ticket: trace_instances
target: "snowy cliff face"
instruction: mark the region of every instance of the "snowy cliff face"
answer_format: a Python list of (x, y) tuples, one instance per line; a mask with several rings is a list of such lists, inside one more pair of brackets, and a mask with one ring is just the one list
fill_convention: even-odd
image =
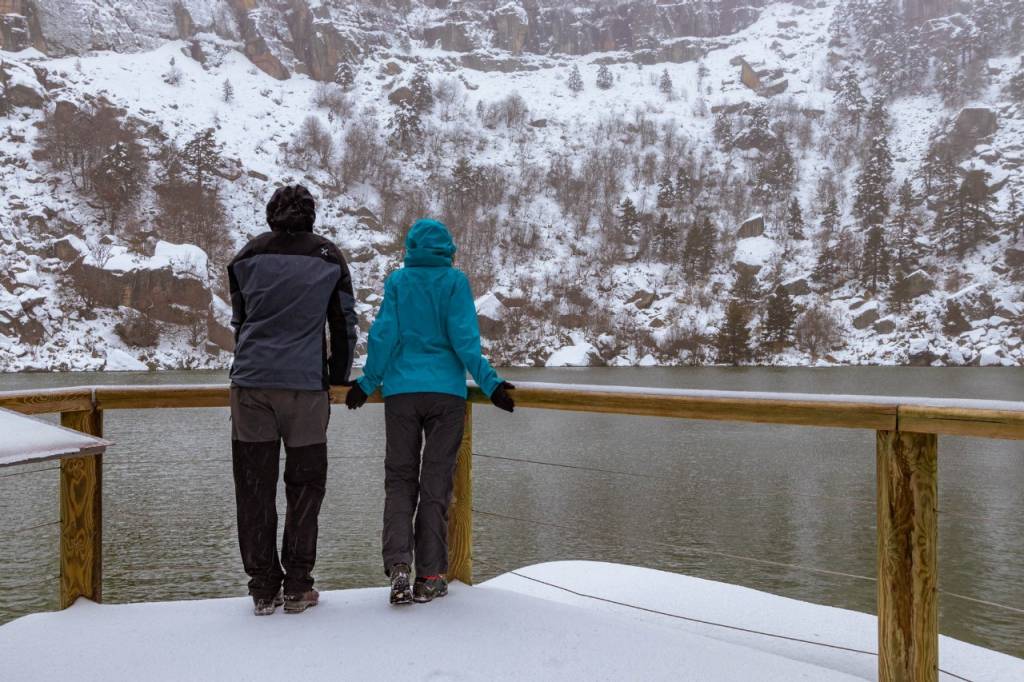
[(572, 11), (548, 2), (345, 2), (329, 0), (34, 1), (47, 50), (0, 51), (0, 370), (226, 366), (232, 344), (223, 264), (246, 240), (264, 230), (263, 205), (279, 183), (303, 182), (319, 197), (319, 229), (338, 242), (351, 261), (364, 331), (372, 320), (385, 275), (400, 264), (403, 229), (419, 216), (438, 216), (451, 226), (460, 246), (458, 263), (473, 279), (487, 352), (500, 364), (883, 363), (1021, 365), (1024, 310), (1024, 44), (1019, 5), (994, 2), (973, 14), (937, 15), (929, 4), (920, 22), (891, 16), (886, 2), (816, 4), (708, 2), (582, 2)]

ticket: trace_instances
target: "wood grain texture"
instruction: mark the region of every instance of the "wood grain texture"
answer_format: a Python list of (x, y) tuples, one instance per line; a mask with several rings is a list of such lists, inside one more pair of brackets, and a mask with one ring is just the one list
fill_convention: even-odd
[(961, 409), (950, 407), (939, 407), (908, 405), (901, 405), (899, 409), (899, 428), (906, 431), (947, 435), (969, 436), (1001, 439), (1024, 440), (1024, 413), (1004, 410)]
[[(102, 597), (102, 454), (62, 459), (60, 470), (60, 608), (67, 608), (79, 597), (85, 597), (99, 603)], [(88, 410), (61, 413), (61, 425), (101, 438), (103, 430), (103, 415), (101, 410)]]
[(877, 436), (877, 521), (878, 537), (877, 560), (878, 577), (877, 590), (880, 682), (937, 682), (938, 675), (937, 544), (937, 437), (933, 434), (886, 431), (878, 431)]
[(24, 414), (39, 414), (88, 410), (92, 408), (92, 389), (87, 387), (61, 390), (45, 390), (0, 392), (0, 408), (4, 408)]
[(472, 584), (472, 432), (473, 422), (472, 415), (473, 407), (471, 403), (466, 403), (465, 429), (462, 442), (459, 449), (454, 478), (453, 498), (449, 510), (448, 542), (449, 550), (449, 561), (448, 578), (458, 580), (468, 585)]
[[(866, 428), (875, 430), (896, 428), (898, 406), (894, 404), (874, 404), (867, 397), (864, 403), (774, 399), (739, 397), (732, 398), (644, 394), (642, 388), (638, 388), (636, 393), (581, 391), (558, 389), (517, 388), (512, 394), (518, 407), (677, 418), (851, 428)], [(485, 403), (490, 401), (481, 393), (475, 390), (470, 397), (474, 402)]]

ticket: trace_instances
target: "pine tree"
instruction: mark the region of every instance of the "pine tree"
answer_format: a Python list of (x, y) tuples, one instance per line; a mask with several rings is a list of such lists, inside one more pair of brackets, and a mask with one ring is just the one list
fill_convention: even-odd
[(208, 128), (196, 134), (184, 147), (181, 154), (182, 169), (185, 176), (201, 189), (210, 189), (215, 183), (215, 174), (222, 164), (223, 145), (217, 142), (214, 129)]
[(356, 72), (352, 65), (346, 62), (340, 62), (337, 67), (334, 76), (334, 82), (346, 90), (351, 89), (355, 83)]
[(786, 219), (786, 226), (788, 235), (791, 239), (798, 240), (802, 240), (805, 238), (804, 229), (804, 222), (800, 205), (797, 198), (793, 197), (788, 208)]
[(737, 366), (749, 361), (751, 357), (749, 321), (746, 305), (736, 299), (731, 299), (727, 305), (724, 318), (717, 335), (717, 342), (718, 362)]
[(453, 202), (460, 216), (464, 216), (475, 209), (482, 182), (479, 171), (472, 166), (467, 157), (460, 157), (453, 169), (452, 176), (451, 193)]
[(828, 292), (833, 291), (839, 283), (839, 269), (837, 249), (837, 242), (828, 239), (822, 246), (811, 274), (811, 279), (821, 287), (823, 291)]
[(140, 197), (142, 179), (146, 171), (146, 163), (140, 147), (134, 143), (119, 141), (112, 146), (103, 157), (93, 172), (92, 182), (97, 196), (103, 204), (108, 222), (114, 228), (122, 215), (136, 205)]
[(776, 284), (773, 293), (768, 297), (763, 330), (763, 340), (771, 351), (777, 353), (782, 351), (791, 344), (793, 328), (796, 320), (796, 314), (791, 296), (782, 284)]
[(959, 179), (960, 171), (954, 154), (950, 146), (937, 137), (930, 142), (919, 176), (924, 180), (926, 194), (930, 196), (946, 197), (951, 196), (959, 186)]
[(411, 104), (403, 102), (397, 105), (388, 125), (391, 141), (404, 151), (411, 154), (417, 147), (423, 134), (419, 113)]
[(1024, 231), (1024, 208), (1019, 201), (1017, 191), (1015, 187), (1011, 186), (1009, 192), (1009, 199), (1006, 214), (1005, 230), (1015, 239), (1019, 238)]
[(226, 79), (222, 85), (222, 98), (225, 103), (230, 103), (234, 101), (234, 88), (230, 81), (231, 80)]
[(428, 76), (429, 72), (425, 63), (421, 62), (416, 67), (409, 84), (409, 88), (412, 93), (411, 102), (412, 106), (418, 114), (425, 114), (432, 110), (434, 103), (434, 98), (433, 89)]
[(886, 107), (886, 100), (882, 95), (877, 94), (871, 98), (866, 118), (866, 131), (869, 138), (873, 138), (879, 136), (887, 136), (890, 131), (890, 124)]
[(658, 208), (666, 209), (671, 208), (675, 205), (675, 189), (671, 179), (667, 172), (662, 175), (659, 181), (657, 200), (657, 204)]
[(1018, 104), (1024, 105), (1024, 64), (1022, 64), (1010, 79), (1006, 89), (1012, 101)]
[(613, 87), (614, 81), (612, 74), (607, 65), (603, 64), (599, 68), (596, 79), (596, 86), (600, 89), (607, 90)]
[(8, 115), (12, 109), (12, 106), (9, 97), (8, 92), (10, 85), (11, 77), (7, 70), (7, 65), (5, 61), (0, 60), (0, 117)]
[(847, 67), (840, 75), (837, 85), (837, 90), (833, 100), (847, 118), (856, 128), (859, 132), (862, 117), (868, 108), (868, 103), (860, 88), (859, 79), (856, 73), (851, 67)]
[(887, 192), (892, 179), (893, 168), (892, 157), (886, 136), (882, 134), (871, 139), (867, 157), (862, 165), (860, 173), (855, 182), (856, 192), (853, 209), (855, 214), (865, 226), (877, 226), (883, 223), (889, 212), (890, 204)]
[(175, 57), (171, 57), (169, 61), (169, 69), (163, 76), (164, 82), (170, 85), (175, 86), (179, 85), (183, 76), (182, 72), (176, 64), (176, 60)]
[(713, 127), (713, 138), (719, 145), (723, 149), (727, 151), (731, 149), (733, 136), (732, 129), (732, 120), (726, 113), (720, 112), (715, 115)]
[(696, 219), (688, 232), (685, 247), (685, 257), (684, 269), (690, 282), (704, 282), (709, 276), (714, 263), (715, 255), (715, 246), (717, 238), (717, 231), (709, 216), (705, 215), (701, 218)]
[(619, 222), (619, 229), (622, 243), (629, 245), (634, 245), (638, 243), (641, 224), (640, 216), (631, 198), (626, 196), (620, 205)]
[(743, 269), (738, 271), (731, 290), (731, 298), (749, 306), (760, 298), (761, 292), (757, 277), (750, 269)]
[(584, 88), (582, 77), (578, 65), (574, 64), (567, 80), (567, 85), (569, 89), (574, 95), (580, 93)]
[(941, 231), (945, 238), (955, 246), (957, 256), (962, 258), (995, 229), (994, 209), (995, 197), (988, 186), (989, 172), (982, 170), (969, 171), (957, 190), (955, 196), (942, 200), (943, 209), (938, 220)]
[(822, 216), (821, 229), (823, 235), (830, 236), (836, 231), (839, 226), (840, 217), (839, 204), (834, 194), (829, 199)]
[(685, 207), (692, 201), (695, 194), (695, 185), (689, 165), (686, 162), (677, 169), (674, 188), (675, 204), (678, 207)]
[(659, 79), (659, 91), (667, 97), (671, 99), (673, 92), (673, 83), (667, 69), (664, 69)]
[(767, 156), (762, 158), (755, 180), (754, 195), (763, 205), (767, 206), (779, 200), (781, 195), (789, 192), (795, 183), (796, 177), (796, 166), (788, 145), (785, 139), (780, 138)]
[(963, 91), (963, 76), (958, 54), (956, 49), (948, 45), (939, 56), (935, 79), (937, 90), (947, 104), (955, 104), (961, 99)]
[(905, 179), (898, 192), (898, 208), (893, 220), (894, 241), (895, 245), (894, 264), (897, 277), (901, 279), (919, 268), (921, 255), (918, 243), (918, 231), (919, 225), (914, 212), (917, 204), (913, 189), (909, 181)]
[(888, 281), (890, 270), (889, 252), (885, 239), (884, 231), (881, 225), (873, 225), (868, 229), (865, 239), (861, 261), (860, 281), (869, 293), (875, 294), (881, 285)]
[(653, 234), (653, 245), (652, 250), (654, 257), (662, 262), (670, 263), (675, 261), (678, 256), (678, 233), (676, 225), (669, 220), (667, 213), (662, 212), (656, 225)]

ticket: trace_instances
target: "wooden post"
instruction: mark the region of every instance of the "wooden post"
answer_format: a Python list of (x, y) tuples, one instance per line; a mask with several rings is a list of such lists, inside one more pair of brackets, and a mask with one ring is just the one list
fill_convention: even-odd
[[(60, 609), (67, 608), (80, 596), (99, 603), (102, 593), (102, 454), (60, 460)], [(103, 429), (103, 410), (93, 409), (84, 411), (62, 412), (61, 417), (62, 426), (101, 438)]]
[(456, 579), (468, 585), (472, 585), (472, 404), (467, 402), (466, 406), (464, 435), (459, 449), (454, 477), (453, 497), (449, 509), (449, 525), (448, 529), (449, 559), (448, 580)]
[(879, 661), (879, 682), (936, 682), (938, 677), (937, 544), (937, 439), (936, 435), (893, 431), (877, 431), (877, 491), (878, 577), (877, 590)]

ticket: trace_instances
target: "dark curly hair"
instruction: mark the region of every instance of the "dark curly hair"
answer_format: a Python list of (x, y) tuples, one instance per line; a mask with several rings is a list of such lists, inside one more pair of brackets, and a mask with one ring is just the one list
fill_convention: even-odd
[(316, 219), (316, 209), (315, 200), (307, 188), (301, 185), (282, 187), (276, 190), (266, 208), (266, 215), (267, 221), (272, 230), (293, 232), (304, 231), (311, 231)]

